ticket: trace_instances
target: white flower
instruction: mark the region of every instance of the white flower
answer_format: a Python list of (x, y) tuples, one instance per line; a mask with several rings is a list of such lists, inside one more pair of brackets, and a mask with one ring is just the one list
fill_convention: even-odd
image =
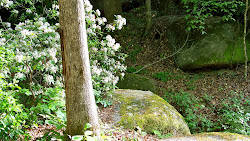
[(107, 46), (112, 47), (115, 43), (115, 39), (114, 39), (109, 35), (107, 35), (106, 38), (107, 42), (108, 40)]
[(30, 70), (28, 66), (24, 66), (24, 71), (27, 75), (30, 71)]
[(98, 9), (97, 8), (96, 13), (99, 17), (101, 14), (100, 10)]
[(104, 23), (108, 21), (107, 20), (104, 16), (102, 19)]
[(120, 30), (122, 29), (123, 25), (126, 25), (126, 19), (121, 16), (122, 15), (118, 15), (116, 16), (117, 18), (116, 22), (117, 24), (117, 29)]
[(40, 55), (36, 49), (32, 54), (35, 59), (39, 58), (40, 56), (41, 58), (41, 53)]
[(89, 1), (90, 0), (84, 0), (85, 9), (88, 13), (89, 12), (91, 11), (93, 7)]
[[(51, 25), (47, 22), (43, 23), (42, 24), (38, 29), (45, 32), (46, 33), (54, 32), (55, 31), (50, 28), (52, 27), (48, 27)], [(43, 22), (42, 20), (41, 22)], [(41, 23), (40, 22), (40, 24), (41, 24)]]
[(90, 35), (96, 35), (91, 28), (88, 28), (86, 32)]
[(12, 5), (13, 5), (13, 1), (5, 0), (4, 0), (1, 2), (1, 6), (3, 6), (7, 8)]
[(44, 93), (43, 92), (43, 90), (41, 89), (37, 91), (34, 91), (34, 94), (37, 95)]
[(24, 38), (28, 35), (31, 35), (31, 32), (29, 30), (25, 29), (21, 31), (22, 38), (23, 36)]
[(37, 38), (37, 36), (35, 32), (33, 31), (31, 31), (30, 34), (30, 38), (33, 39)]
[(101, 51), (107, 52), (107, 48), (105, 47), (101, 49), (103, 50)]
[(51, 57), (55, 57), (56, 55), (57, 50), (54, 48), (50, 48), (49, 50), (48, 48), (48, 52)]
[(52, 8), (55, 9), (59, 9), (59, 5), (52, 4)]
[(26, 9), (26, 12), (30, 14), (31, 13), (33, 12), (29, 9)]
[(5, 44), (6, 39), (4, 38), (0, 38), (0, 46)]
[(98, 50), (98, 48), (94, 47), (90, 49), (93, 50), (95, 52), (99, 51)]
[(46, 83), (49, 84), (54, 84), (54, 79), (52, 75), (46, 74), (45, 73), (45, 78), (44, 78)]
[(102, 18), (96, 18), (96, 20), (98, 23), (98, 25), (102, 25), (104, 22)]
[(95, 15), (93, 14), (92, 13), (89, 17), (91, 22), (95, 23)]
[(92, 74), (100, 75), (100, 74), (102, 70), (97, 68), (97, 66), (92, 66)]
[(11, 23), (8, 22), (4, 23), (6, 24), (6, 27), (11, 27)]
[[(18, 80), (14, 78), (13, 80), (13, 84), (16, 84), (19, 83), (19, 80)], [(17, 85), (15, 85), (15, 86), (16, 86)]]
[(121, 73), (121, 76), (124, 77), (125, 75), (125, 73)]
[[(39, 26), (41, 26), (43, 25), (43, 21), (38, 21), (35, 23)], [(41, 30), (40, 27), (39, 30)], [(42, 27), (42, 28), (43, 28), (44, 27)]]
[(98, 28), (97, 27), (97, 25), (96, 24), (92, 24), (91, 28), (92, 27), (94, 29)]
[(118, 43), (116, 43), (116, 44), (112, 46), (112, 49), (116, 51), (120, 48), (120, 44)]
[(57, 66), (52, 66), (50, 69), (50, 70), (52, 73), (56, 73), (58, 69)]
[(98, 60), (94, 60), (93, 63), (94, 64), (96, 65), (98, 62)]
[(62, 83), (58, 80), (56, 80), (55, 85), (59, 87), (63, 87), (63, 83)]
[(50, 33), (55, 31), (50, 27), (46, 28), (44, 30), (45, 33)]
[(105, 77), (103, 80), (104, 83), (108, 83), (110, 80), (110, 78), (109, 77)]
[[(41, 52), (40, 53), (41, 56), (45, 56), (47, 54), (43, 51)], [(40, 44), (39, 43), (39, 45), (40, 45)]]
[(57, 58), (56, 57), (52, 57), (52, 60), (55, 62), (53, 63), (57, 63)]
[(25, 20), (25, 24), (28, 25), (32, 24), (33, 23), (29, 20)]
[(107, 45), (106, 44), (102, 39), (101, 44), (103, 46)]
[(22, 73), (19, 72), (15, 74), (15, 78), (18, 79), (24, 78), (26, 76)]
[(23, 58), (23, 55), (22, 54), (18, 54), (18, 56), (17, 54), (15, 58), (18, 63), (22, 62)]
[(45, 64), (45, 68), (47, 72), (49, 70), (51, 66), (53, 66), (51, 62), (51, 60), (50, 60)]
[(26, 25), (22, 22), (21, 22), (16, 26), (23, 26)]
[(18, 31), (22, 30), (22, 27), (21, 27), (17, 25), (15, 28), (15, 30), (19, 30)]
[(115, 31), (115, 27), (110, 24), (107, 24), (106, 27), (107, 28), (113, 31), (114, 29)]
[(101, 30), (101, 26), (97, 25), (96, 28), (97, 30)]
[(10, 70), (8, 68), (4, 68), (6, 69), (2, 71), (2, 73), (4, 76), (8, 76), (6, 75), (10, 74)]
[(8, 0), (7, 4), (9, 5), (13, 5), (13, 1), (10, 1)]
[(18, 10), (14, 9), (12, 12), (16, 14), (20, 13), (19, 12)]

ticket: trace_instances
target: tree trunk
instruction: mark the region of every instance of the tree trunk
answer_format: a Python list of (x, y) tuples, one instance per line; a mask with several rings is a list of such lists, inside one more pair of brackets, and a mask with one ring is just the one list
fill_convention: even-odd
[(72, 136), (75, 135), (84, 135), (84, 127), (86, 123), (92, 124), (94, 133), (96, 136), (100, 136), (97, 109), (94, 96), (90, 70), (89, 57), (88, 51), (86, 30), (84, 5), (83, 0), (59, 0), (60, 12), (60, 22), (61, 42), (63, 61), (63, 71), (65, 83), (66, 102), (66, 106), (67, 124), (66, 133)]
[(122, 13), (122, 5), (121, 0), (103, 0), (104, 4), (104, 12), (105, 16), (108, 20), (108, 23), (112, 23), (113, 22), (115, 18), (114, 15), (121, 15)]
[(146, 27), (144, 35), (145, 37), (147, 35), (152, 25), (152, 21), (151, 8), (151, 0), (146, 0), (146, 4), (145, 2), (146, 6)]
[(246, 41), (246, 37), (247, 23), (247, 16), (249, 5), (248, 0), (246, 0), (246, 7), (244, 15), (244, 35), (243, 39), (244, 45), (244, 49), (245, 63), (245, 71), (244, 75), (246, 82), (247, 80), (247, 65), (248, 59), (247, 52)]

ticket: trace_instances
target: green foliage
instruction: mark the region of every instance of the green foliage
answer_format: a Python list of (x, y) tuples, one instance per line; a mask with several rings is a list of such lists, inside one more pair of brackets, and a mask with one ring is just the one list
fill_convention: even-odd
[(173, 73), (171, 72), (161, 72), (153, 74), (153, 77), (159, 79), (164, 82), (165, 82), (172, 79)]
[[(127, 72), (132, 73), (136, 72), (142, 68), (144, 66), (136, 66), (134, 67), (128, 67)], [(146, 74), (149, 72), (146, 70), (141, 70), (143, 71), (140, 71), (136, 74)]]
[(167, 134), (162, 135), (159, 131), (155, 130), (153, 130), (152, 133), (156, 135), (158, 138), (162, 139), (163, 138), (167, 138), (173, 136), (173, 135), (169, 133)]
[(201, 31), (202, 34), (206, 34), (205, 24), (205, 20), (209, 17), (215, 16), (219, 16), (222, 17), (223, 20), (227, 21), (231, 20), (235, 20), (234, 16), (239, 16), (239, 14), (243, 11), (242, 8), (244, 6), (244, 2), (243, 1), (233, 0), (227, 1), (229, 0), (208, 0), (210, 1), (204, 0), (182, 0), (183, 5), (184, 3), (184, 8), (186, 8), (186, 14), (187, 12), (186, 19), (188, 19), (189, 20), (187, 24), (187, 30), (192, 30), (192, 29)]
[[(208, 104), (212, 102), (212, 97), (205, 94), (201, 98), (197, 98), (193, 95), (188, 92), (180, 92), (174, 93), (166, 92), (164, 99), (169, 101), (184, 117), (192, 133), (203, 132), (230, 132), (243, 134), (250, 135), (250, 131), (249, 120), (250, 116), (249, 105), (249, 98), (244, 97), (243, 95), (237, 92), (232, 92), (228, 95), (229, 99), (222, 100), (221, 105), (217, 105)], [(201, 111), (213, 111), (203, 115)]]
[[(71, 137), (71, 140), (74, 141), (80, 141), (84, 140), (85, 141), (98, 141), (98, 138), (93, 135), (93, 131), (90, 130), (92, 126), (91, 124), (87, 123), (84, 128), (84, 135), (76, 135)], [(101, 136), (101, 137), (103, 140), (109, 138), (106, 136)]]
[(28, 113), (26, 113), (23, 105), (18, 103), (18, 100), (13, 97), (14, 90), (6, 90), (6, 91), (3, 89), (8, 89), (6, 81), (1, 78), (0, 79), (0, 104), (0, 139), (5, 140), (16, 140), (20, 138), (19, 134), (20, 135), (24, 136), (22, 138), (28, 139), (30, 137), (29, 136), (26, 131), (25, 133), (24, 127), (25, 128), (26, 121), (28, 118)]
[(249, 123), (250, 115), (250, 108), (249, 110), (250, 105), (250, 101), (249, 97), (244, 97), (244, 96), (241, 92), (233, 91), (232, 92), (227, 95), (227, 96), (229, 99), (229, 101), (227, 102), (222, 102), (222, 108), (218, 109), (218, 112), (222, 115), (220, 116), (224, 117), (221, 122), (223, 122), (222, 126), (226, 131), (230, 132), (234, 132), (246, 135), (250, 135), (250, 127)]
[[(58, 131), (59, 130), (66, 126), (65, 97), (65, 93), (63, 87), (62, 64), (60, 42), (58, 17), (59, 13), (58, 0), (0, 0), (0, 17), (3, 17), (0, 21), (0, 83), (0, 100), (0, 139), (13, 140), (24, 138), (28, 138), (27, 128), (38, 127), (39, 123), (43, 125), (47, 124), (55, 126), (57, 131), (48, 131), (40, 140), (50, 140), (53, 138), (61, 139), (63, 138)], [(120, 30), (126, 24), (126, 20), (118, 14), (114, 23), (110, 24), (105, 24), (107, 21), (105, 17), (100, 17), (100, 10), (94, 11), (88, 0), (84, 2), (85, 9), (89, 51), (93, 86), (95, 90), (96, 102), (101, 104), (105, 107), (112, 104), (111, 95), (119, 78), (123, 76), (126, 68), (122, 63), (125, 59), (126, 55), (119, 52), (120, 44), (115, 41), (108, 33), (116, 29)]]

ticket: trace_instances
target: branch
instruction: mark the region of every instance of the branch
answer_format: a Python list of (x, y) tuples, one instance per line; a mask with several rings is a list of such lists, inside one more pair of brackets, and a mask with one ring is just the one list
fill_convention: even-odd
[(171, 57), (179, 53), (185, 46), (188, 41), (189, 36), (189, 32), (186, 39), (186, 40), (181, 48), (180, 47), (177, 51), (170, 55), (160, 59), (150, 64), (148, 64), (143, 67), (137, 71), (133, 73), (135, 74), (150, 66), (159, 62), (163, 60)]

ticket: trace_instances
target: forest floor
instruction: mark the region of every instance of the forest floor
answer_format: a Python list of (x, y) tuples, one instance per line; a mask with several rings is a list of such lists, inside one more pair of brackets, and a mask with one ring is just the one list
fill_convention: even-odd
[[(232, 95), (239, 94), (245, 99), (249, 99), (250, 90), (249, 83), (244, 80), (244, 67), (240, 65), (233, 68), (227, 68), (216, 70), (209, 70), (209, 69), (192, 72), (183, 72), (174, 62), (174, 58), (169, 56), (173, 55), (166, 45), (167, 39), (156, 37), (154, 26), (148, 36), (143, 37), (144, 29), (144, 15), (135, 10), (124, 15), (127, 20), (127, 24), (124, 30), (112, 34), (115, 38), (121, 44), (123, 52), (129, 55), (126, 61), (126, 64), (128, 68), (128, 72), (133, 73), (138, 70), (147, 65), (149, 66), (136, 73), (150, 78), (155, 81), (160, 91), (159, 91), (158, 95), (162, 97), (175, 107), (171, 100), (166, 97), (166, 93), (181, 93), (185, 92), (193, 95), (198, 99), (205, 99), (206, 96), (209, 100), (204, 103), (207, 107), (220, 108), (221, 104)], [(133, 130), (123, 129), (119, 127), (110, 127), (105, 124), (105, 122), (111, 122), (111, 115), (113, 107), (112, 106), (107, 108), (101, 108), (100, 117), (104, 122), (102, 125), (106, 135), (110, 136), (114, 140), (146, 140), (150, 141), (159, 140), (158, 136), (149, 134), (143, 135)], [(203, 115), (207, 115), (211, 118), (217, 118), (215, 114), (212, 113), (209, 108), (203, 108), (201, 111), (194, 111)], [(50, 126), (51, 127), (42, 127), (37, 129), (40, 131), (31, 131), (33, 137), (42, 136), (38, 133), (55, 128)], [(155, 63), (153, 63), (165, 57), (167, 58)], [(248, 81), (250, 77), (250, 74), (248, 70)], [(178, 110), (178, 106), (174, 108)], [(160, 77), (155, 77), (156, 74)]]
[[(248, 68), (248, 82), (245, 81), (244, 76), (244, 66), (240, 65), (231, 68), (217, 69), (218, 70), (208, 69), (198, 70), (191, 72), (186, 72), (181, 70), (174, 62), (174, 57), (169, 57), (173, 54), (166, 45), (167, 39), (160, 39), (156, 37), (155, 31), (150, 32), (148, 36), (144, 37), (143, 38), (144, 28), (143, 22), (137, 20), (143, 20), (142, 14), (137, 14), (137, 18), (133, 17), (134, 18), (129, 17), (133, 14), (128, 14), (127, 20), (128, 22), (126, 29), (121, 34), (117, 35), (118, 42), (120, 42), (123, 48), (124, 52), (129, 55), (126, 61), (126, 64), (128, 68), (127, 72), (133, 73), (142, 68), (145, 68), (136, 74), (139, 74), (154, 79), (158, 86), (161, 90), (157, 95), (164, 96), (166, 91), (173, 92), (179, 92), (183, 91), (191, 93), (197, 97), (201, 97), (205, 94), (213, 97), (213, 104), (216, 105), (230, 93), (233, 91), (242, 93), (247, 98), (249, 98), (250, 89), (249, 85), (250, 71)], [(157, 74), (161, 75), (166, 77), (166, 79), (153, 76)], [(132, 15), (135, 16), (136, 12)]]
[[(216, 119), (219, 117), (214, 112), (211, 107), (214, 109), (220, 109), (226, 102), (230, 103), (230, 96), (240, 95), (243, 104), (245, 99), (249, 100), (250, 89), (249, 82), (250, 74), (248, 69), (248, 82), (245, 81), (244, 76), (244, 66), (240, 65), (230, 68), (218, 69), (216, 70), (208, 69), (189, 72), (182, 71), (174, 62), (174, 57), (167, 57), (173, 55), (166, 45), (167, 39), (156, 37), (155, 33), (157, 29), (152, 28), (151, 32), (149, 32), (148, 36), (143, 37), (144, 29), (144, 15), (137, 11), (133, 11), (126, 14), (127, 24), (124, 30), (123, 30), (118, 34), (114, 33), (116, 40), (121, 43), (123, 52), (129, 55), (126, 61), (126, 64), (130, 73), (134, 73), (140, 69), (143, 68), (138, 74), (154, 79), (160, 91), (158, 94), (160, 96), (175, 107), (175, 103), (166, 97), (166, 93), (176, 94), (177, 93), (188, 93), (199, 99), (206, 99), (202, 101), (207, 108), (200, 109), (193, 114), (198, 113), (201, 115), (205, 115), (210, 119)], [(148, 134), (147, 136), (139, 136), (143, 140), (148, 140), (145, 138), (160, 140)], [(104, 109), (103, 116), (108, 116), (109, 110), (112, 110), (112, 107)], [(128, 130), (127, 129), (123, 135), (129, 134)], [(158, 25), (158, 27), (166, 25)], [(136, 131), (132, 131), (129, 133), (133, 133)], [(122, 134), (116, 133), (115, 134), (120, 135)], [(179, 111), (178, 107), (175, 108)]]

